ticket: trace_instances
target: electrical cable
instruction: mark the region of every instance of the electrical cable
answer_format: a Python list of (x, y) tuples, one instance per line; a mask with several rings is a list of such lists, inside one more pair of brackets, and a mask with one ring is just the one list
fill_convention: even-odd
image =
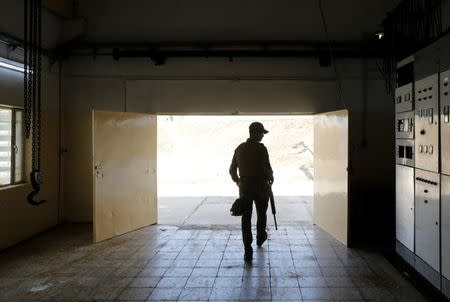
[(384, 34), (383, 44), (384, 50), (384, 66), (382, 74), (386, 82), (387, 92), (393, 95), (396, 87), (396, 81), (394, 75), (396, 71), (396, 62), (410, 55), (439, 38), (443, 34), (442, 19), (442, 0), (403, 0), (388, 16), (383, 22)]
[(338, 99), (345, 109), (347, 108), (344, 100), (343, 95), (341, 80), (337, 67), (336, 62), (334, 55), (333, 47), (328, 30), (328, 26), (327, 25), (323, 7), (322, 4), (322, 0), (319, 0), (318, 3), (322, 22), (326, 37), (328, 46), (328, 49), (331, 61), (334, 71), (336, 79), (336, 86)]

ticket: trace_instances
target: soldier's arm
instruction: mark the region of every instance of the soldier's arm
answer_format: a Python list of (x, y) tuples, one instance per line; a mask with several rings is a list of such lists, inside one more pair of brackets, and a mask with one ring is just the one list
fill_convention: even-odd
[(239, 177), (237, 173), (238, 163), (237, 165), (236, 155), (236, 151), (233, 156), (231, 164), (229, 168), (229, 172), (233, 181), (236, 183), (240, 182), (239, 181)]
[(273, 183), (274, 179), (273, 175), (273, 171), (271, 165), (267, 148), (264, 145), (264, 161), (266, 173), (267, 178), (270, 183)]

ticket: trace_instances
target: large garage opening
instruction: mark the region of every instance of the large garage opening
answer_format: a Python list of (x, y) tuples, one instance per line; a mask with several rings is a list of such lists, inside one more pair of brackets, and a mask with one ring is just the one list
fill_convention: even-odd
[[(230, 216), (229, 212), (232, 202), (238, 197), (238, 187), (232, 181), (228, 171), (235, 148), (248, 138), (248, 126), (255, 121), (261, 121), (269, 132), (262, 141), (268, 150), (275, 178), (273, 189), (277, 211), (278, 224), (310, 224), (313, 218), (313, 189), (314, 173), (313, 169), (314, 147), (314, 124), (313, 116), (304, 115), (270, 116), (225, 116), (161, 115), (158, 118), (158, 169), (158, 223), (177, 225), (229, 225), (240, 224), (240, 219)], [(268, 208), (268, 224), (274, 224)]]

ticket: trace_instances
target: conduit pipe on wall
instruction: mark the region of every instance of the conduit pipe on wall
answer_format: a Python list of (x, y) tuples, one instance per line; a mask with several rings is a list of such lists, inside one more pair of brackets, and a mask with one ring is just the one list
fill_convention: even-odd
[[(161, 65), (165, 63), (167, 59), (172, 58), (228, 58), (231, 60), (238, 57), (253, 58), (294, 58), (315, 57), (319, 58), (322, 66), (330, 66), (329, 52), (322, 50), (121, 50), (115, 47), (111, 54), (114, 59), (118, 60), (122, 58), (149, 58), (153, 60), (156, 65)], [(341, 50), (335, 51), (334, 56), (341, 58), (350, 58), (361, 57), (363, 54), (360, 48), (353, 50)], [(377, 51), (364, 54), (367, 57), (382, 57)]]
[[(118, 60), (122, 58), (150, 58), (158, 65), (164, 64), (168, 58), (227, 58), (231, 61), (235, 58), (241, 57), (250, 58), (298, 58), (313, 57), (318, 58), (321, 66), (329, 66), (331, 62), (330, 53), (326, 42), (320, 41), (227, 41), (223, 42), (219, 41), (215, 42), (168, 42), (141, 44), (94, 44), (79, 42), (69, 43), (56, 50), (60, 57), (81, 56), (113, 56), (114, 59)], [(359, 42), (334, 42), (333, 55), (338, 58), (359, 58), (362, 56), (366, 57), (379, 58), (383, 57), (379, 47), (379, 41), (373, 40), (368, 40)]]

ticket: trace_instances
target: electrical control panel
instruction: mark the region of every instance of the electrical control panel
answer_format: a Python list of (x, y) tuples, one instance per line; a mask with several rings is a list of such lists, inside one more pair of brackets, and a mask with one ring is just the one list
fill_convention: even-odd
[(433, 75), (415, 82), (415, 160), (415, 166), (417, 168), (434, 172), (439, 172), (439, 101), (438, 74)]
[(441, 178), (442, 185), (441, 194), (441, 243), (442, 271), (442, 275), (448, 280), (450, 280), (450, 176), (442, 175)]
[(450, 175), (450, 69), (445, 72), (441, 73), (440, 78), (440, 113), (441, 117), (440, 119), (441, 127), (440, 131), (441, 139), (441, 168), (443, 174)]
[(414, 111), (408, 111), (410, 112), (397, 113), (396, 116), (396, 123), (395, 127), (396, 131), (396, 138), (405, 139), (414, 139)]
[(415, 172), (415, 251), (416, 255), (434, 270), (440, 273), (440, 175), (437, 173), (416, 169)]
[(402, 165), (411, 166), (409, 167), (414, 167), (415, 162), (414, 149), (414, 140), (406, 139), (396, 139), (396, 163)]
[(414, 104), (413, 85), (414, 84), (410, 83), (399, 87), (395, 90), (395, 101), (396, 111), (397, 113), (409, 111), (411, 111), (415, 108), (413, 108)]
[(415, 196), (414, 187), (414, 168), (400, 165), (396, 165), (396, 239), (412, 252), (414, 251), (414, 194)]
[[(450, 34), (446, 34), (436, 41), (397, 63), (396, 82), (398, 88), (395, 92), (396, 183), (396, 253), (418, 273), (450, 299)], [(409, 97), (408, 92), (413, 92), (413, 98)]]

